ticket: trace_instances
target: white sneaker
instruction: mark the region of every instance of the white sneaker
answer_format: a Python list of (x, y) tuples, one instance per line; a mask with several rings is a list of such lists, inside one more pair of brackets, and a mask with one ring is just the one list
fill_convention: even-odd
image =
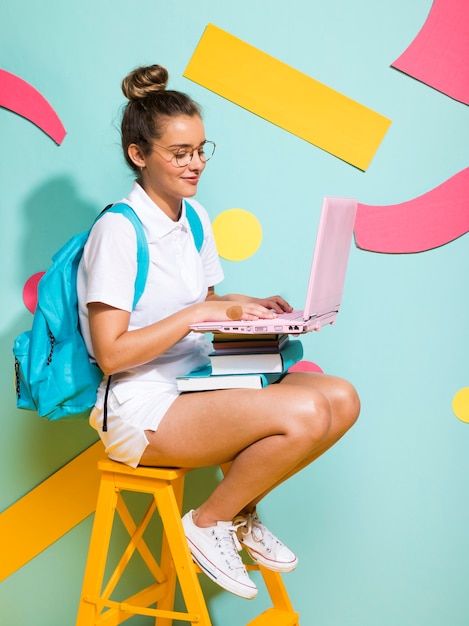
[(249, 577), (239, 554), (241, 547), (236, 536), (236, 529), (231, 522), (218, 522), (216, 526), (202, 528), (195, 525), (192, 518), (193, 511), (189, 511), (182, 519), (183, 525), (193, 559), (208, 576), (216, 583), (230, 592), (247, 599), (251, 599), (255, 597), (258, 591), (256, 586)]
[(233, 521), (233, 526), (237, 528), (238, 539), (246, 549), (253, 560), (270, 570), (278, 572), (289, 572), (296, 568), (298, 563), (298, 559), (295, 554), (276, 537), (262, 524), (256, 514), (240, 514)]

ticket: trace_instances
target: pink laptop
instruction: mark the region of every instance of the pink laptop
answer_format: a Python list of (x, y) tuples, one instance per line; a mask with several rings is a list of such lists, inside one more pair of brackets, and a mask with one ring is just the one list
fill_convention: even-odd
[(237, 321), (203, 322), (190, 325), (191, 329), (199, 332), (256, 334), (277, 333), (301, 334), (320, 329), (323, 325), (334, 324), (340, 309), (357, 207), (357, 200), (348, 198), (324, 197), (311, 268), (304, 310), (279, 315), (273, 319), (259, 319), (252, 321)]

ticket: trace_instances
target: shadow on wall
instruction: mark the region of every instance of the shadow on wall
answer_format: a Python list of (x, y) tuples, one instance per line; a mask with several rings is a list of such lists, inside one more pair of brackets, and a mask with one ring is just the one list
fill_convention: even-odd
[(79, 192), (71, 179), (66, 177), (62, 177), (51, 180), (40, 187), (29, 196), (25, 203), (23, 212), (24, 216), (25, 232), (23, 247), (21, 276), (26, 280), (34, 273), (45, 270), (50, 266), (52, 256), (70, 237), (89, 228), (95, 217), (103, 207), (97, 207), (80, 196)]

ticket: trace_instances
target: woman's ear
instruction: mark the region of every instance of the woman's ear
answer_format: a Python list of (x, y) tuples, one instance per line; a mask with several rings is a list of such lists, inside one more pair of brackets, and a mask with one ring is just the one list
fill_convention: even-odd
[(128, 154), (130, 158), (135, 165), (141, 169), (146, 166), (145, 159), (138, 145), (133, 143), (128, 146)]

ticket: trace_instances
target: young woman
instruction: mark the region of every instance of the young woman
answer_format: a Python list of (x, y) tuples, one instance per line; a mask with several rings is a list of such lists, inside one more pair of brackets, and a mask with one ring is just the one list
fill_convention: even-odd
[[(210, 578), (226, 589), (248, 599), (257, 593), (238, 552), (242, 543), (254, 560), (273, 570), (284, 572), (294, 570), (298, 558), (263, 525), (256, 513), (256, 505), (277, 485), (314, 461), (342, 437), (359, 416), (359, 400), (352, 385), (339, 378), (313, 373), (292, 373), (262, 390), (226, 390), (178, 394), (175, 378), (207, 363), (211, 345), (203, 335), (190, 332), (189, 325), (194, 322), (227, 319), (227, 308), (240, 307), (243, 319), (271, 318), (292, 308), (281, 296), (258, 298), (235, 294), (217, 295), (213, 287), (223, 279), (208, 215), (198, 202), (190, 200), (203, 223), (204, 241), (200, 254), (196, 249), (186, 215), (184, 198), (192, 198), (215, 145), (206, 139), (200, 109), (186, 94), (165, 89), (169, 75), (163, 67), (155, 65), (136, 69), (123, 80), (122, 91), (129, 101), (122, 118), (122, 144), (125, 158), (137, 177), (130, 194), (123, 200), (135, 210), (144, 225), (150, 251), (150, 268), (143, 297), (132, 311), (137, 263), (135, 230), (123, 215), (107, 213), (93, 227), (79, 268), (78, 287), (81, 325), (89, 350), (105, 374), (90, 421), (101, 437), (110, 458), (131, 465), (199, 467), (231, 463), (230, 469), (205, 502), (184, 516), (183, 523), (192, 555)], [(108, 429), (102, 430), (105, 388), (109, 374), (112, 378), (108, 400)]]

